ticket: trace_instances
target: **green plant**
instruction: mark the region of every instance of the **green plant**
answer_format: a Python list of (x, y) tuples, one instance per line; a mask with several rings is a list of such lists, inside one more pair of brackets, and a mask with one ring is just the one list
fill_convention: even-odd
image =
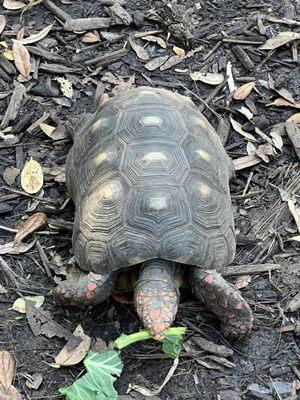
[[(87, 371), (85, 375), (75, 381), (71, 386), (60, 388), (59, 391), (61, 394), (66, 395), (66, 400), (118, 400), (118, 394), (113, 385), (115, 381), (122, 373), (123, 365), (120, 355), (120, 350), (138, 341), (146, 340), (152, 338), (147, 331), (141, 331), (130, 335), (123, 334), (113, 342), (115, 349), (108, 350), (102, 353), (98, 353), (90, 351), (84, 361), (84, 364)], [(163, 351), (170, 357), (175, 359), (179, 356), (182, 346), (183, 337), (185, 333), (185, 328), (181, 327), (169, 329), (162, 345)]]

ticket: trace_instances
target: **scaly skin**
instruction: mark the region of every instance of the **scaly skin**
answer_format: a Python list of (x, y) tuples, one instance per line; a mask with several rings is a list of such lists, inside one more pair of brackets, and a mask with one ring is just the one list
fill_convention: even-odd
[(249, 306), (238, 291), (229, 284), (218, 272), (211, 270), (204, 270), (200, 268), (193, 268), (191, 274), (191, 284), (194, 290), (196, 297), (207, 305), (208, 309), (212, 311), (221, 321), (222, 334), (231, 339), (241, 339), (247, 334), (251, 332), (253, 325), (253, 316)]
[(107, 274), (109, 275), (96, 274), (91, 272), (87, 274), (76, 277), (69, 278), (61, 283), (54, 291), (54, 296), (59, 303), (65, 306), (83, 306), (96, 305), (104, 301), (111, 295), (116, 279), (116, 274)]
[(155, 339), (161, 341), (164, 339), (166, 330), (168, 329), (174, 320), (177, 312), (179, 300), (179, 292), (175, 284), (174, 277), (174, 264), (170, 262), (162, 260), (154, 260), (144, 263), (141, 269), (139, 279), (135, 288), (134, 295), (135, 308), (143, 324), (148, 330), (151, 336)]

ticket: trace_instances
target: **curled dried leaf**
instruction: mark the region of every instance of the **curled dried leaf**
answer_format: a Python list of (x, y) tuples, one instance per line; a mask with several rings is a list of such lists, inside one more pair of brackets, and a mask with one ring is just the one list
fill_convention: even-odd
[(134, 41), (130, 36), (129, 36), (128, 40), (131, 47), (134, 51), (138, 57), (139, 58), (143, 60), (148, 61), (150, 57), (146, 49), (145, 49)]
[(239, 289), (247, 287), (251, 281), (251, 276), (249, 275), (241, 275), (243, 276), (239, 276), (236, 280), (235, 285), (234, 285), (236, 289)]
[(277, 98), (277, 99), (273, 101), (274, 102), (268, 104), (267, 106), (271, 106), (286, 107), (290, 107), (298, 109), (300, 109), (300, 104), (298, 103), (293, 103), (283, 98)]
[(186, 56), (186, 53), (184, 49), (181, 48), (176, 46), (175, 44), (173, 47), (173, 49), (174, 53), (179, 56), (183, 58), (187, 57)]
[(48, 34), (53, 26), (53, 24), (51, 24), (43, 29), (39, 32), (35, 34), (29, 36), (29, 37), (22, 39), (15, 40), (14, 42), (25, 45), (26, 44), (30, 44), (35, 43), (41, 40), (48, 35)]
[(10, 353), (7, 351), (3, 350), (1, 351), (0, 352), (0, 381), (6, 392), (11, 386), (14, 378), (15, 370), (15, 363), (14, 359)]
[(165, 48), (167, 47), (166, 42), (161, 38), (156, 36), (150, 35), (146, 35), (148, 36), (144, 36), (140, 39), (142, 39), (146, 41), (157, 43), (160, 47)]
[(21, 174), (21, 185), (22, 187), (27, 193), (32, 194), (39, 192), (43, 185), (43, 173), (41, 165), (36, 161), (31, 158), (31, 159), (24, 167)]
[(17, 242), (21, 241), (30, 234), (39, 229), (45, 225), (47, 221), (47, 217), (45, 213), (41, 212), (38, 212), (29, 217), (17, 233), (14, 238), (14, 241)]
[(300, 113), (296, 113), (292, 115), (285, 121), (288, 123), (299, 124), (300, 122)]
[(4, 15), (0, 15), (0, 34), (2, 33), (6, 25), (6, 19)]
[(196, 71), (189, 74), (192, 80), (197, 81), (201, 81), (204, 83), (211, 85), (218, 85), (224, 81), (224, 77), (223, 74), (217, 73), (204, 73), (197, 71)]
[(100, 39), (99, 35), (92, 32), (87, 32), (87, 34), (86, 32), (82, 38), (82, 42), (85, 43), (95, 43), (100, 41)]
[(256, 142), (256, 138), (251, 134), (243, 130), (242, 125), (238, 122), (236, 121), (232, 118), (230, 118), (230, 121), (232, 126), (235, 131), (243, 136), (247, 139), (251, 141)]
[(26, 4), (22, 3), (24, 2), (13, 0), (4, 0), (3, 3), (3, 7), (9, 10), (18, 10), (26, 7)]
[(29, 301), (34, 304), (32, 305), (37, 308), (41, 308), (45, 300), (45, 297), (43, 296), (24, 296), (26, 297), (21, 297), (16, 300), (15, 301), (11, 309), (17, 312), (25, 314), (26, 312), (26, 301)]
[(16, 242), (13, 241), (0, 245), (0, 255), (2, 255), (13, 254), (11, 255), (25, 253), (33, 247), (36, 241), (30, 242), (32, 243), (28, 243)]
[(239, 88), (234, 91), (233, 94), (233, 98), (236, 100), (243, 100), (247, 98), (250, 94), (255, 86), (255, 82), (250, 82), (243, 85)]
[(286, 32), (282, 32), (278, 35), (269, 39), (262, 45), (259, 48), (263, 50), (272, 50), (284, 45), (295, 40), (296, 40), (300, 39), (300, 33), (287, 31)]
[(16, 41), (14, 41), (12, 48), (12, 52), (14, 60), (15, 65), (17, 69), (21, 74), (25, 78), (29, 76), (30, 72), (31, 65), (30, 62), (30, 55), (28, 51), (24, 45)]

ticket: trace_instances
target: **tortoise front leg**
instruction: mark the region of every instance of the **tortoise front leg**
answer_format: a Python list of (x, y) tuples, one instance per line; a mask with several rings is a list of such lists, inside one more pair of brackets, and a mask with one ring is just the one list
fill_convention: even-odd
[(91, 272), (79, 276), (68, 278), (60, 284), (58, 286), (54, 291), (54, 296), (59, 303), (65, 306), (86, 306), (99, 304), (105, 300), (111, 295), (116, 279), (116, 274), (96, 274)]
[(217, 272), (213, 270), (204, 270), (200, 268), (192, 268), (191, 284), (195, 294), (198, 299), (206, 304), (209, 310), (213, 312), (221, 321), (222, 329), (224, 336), (232, 338), (242, 338), (247, 334), (251, 332), (253, 325), (253, 316), (250, 308), (248, 304), (243, 298), (238, 290), (234, 288)]

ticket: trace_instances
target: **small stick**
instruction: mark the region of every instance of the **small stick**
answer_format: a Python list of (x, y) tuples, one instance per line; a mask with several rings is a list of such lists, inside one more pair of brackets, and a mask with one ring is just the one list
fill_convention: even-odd
[(97, 63), (101, 63), (107, 61), (113, 60), (117, 58), (125, 56), (128, 52), (129, 50), (125, 48), (120, 49), (103, 55), (101, 55), (85, 62), (86, 65), (92, 65)]
[(247, 192), (252, 178), (254, 173), (252, 172), (254, 171), (251, 171), (247, 179), (247, 182), (243, 191), (242, 196), (244, 197)]
[(251, 71), (252, 70), (256, 67), (255, 66), (252, 60), (242, 47), (238, 45), (237, 45), (233, 47), (233, 51), (236, 56), (243, 66), (247, 69)]
[(50, 11), (60, 20), (64, 23), (67, 21), (72, 19), (72, 17), (67, 13), (57, 6), (50, 0), (44, 0), (42, 4)]
[(36, 245), (37, 249), (39, 253), (41, 260), (47, 275), (49, 278), (53, 278), (52, 277), (49, 266), (50, 263), (46, 254), (39, 242), (37, 240)]
[(224, 277), (231, 276), (236, 276), (253, 274), (260, 273), (269, 272), (273, 270), (279, 269), (281, 268), (280, 264), (275, 264), (268, 263), (264, 264), (248, 264), (232, 266), (224, 267), (219, 271)]

